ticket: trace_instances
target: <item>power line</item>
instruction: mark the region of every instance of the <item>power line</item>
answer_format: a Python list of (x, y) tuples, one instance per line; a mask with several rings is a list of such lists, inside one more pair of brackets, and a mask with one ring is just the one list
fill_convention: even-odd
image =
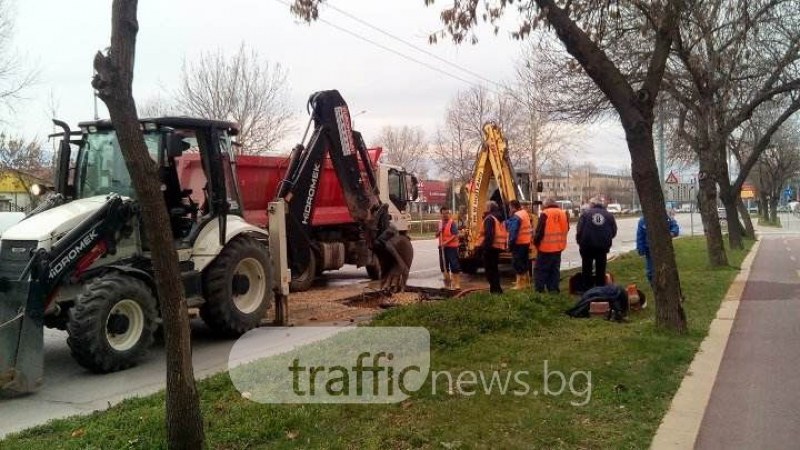
[(503, 88), (500, 84), (481, 75), (469, 69), (459, 65), (439, 56), (434, 53), (394, 35), (338, 7), (326, 2), (325, 6), (361, 24), (403, 44), (415, 50), (425, 54), (450, 66), (486, 82), (497, 86)]
[[(411, 61), (439, 73), (470, 85), (475, 85), (475, 83), (435, 66), (405, 54), (399, 51), (358, 34), (345, 28), (335, 24), (323, 18), (318, 17), (316, 20), (342, 32), (352, 36), (360, 40), (364, 41), (381, 49), (387, 51), (407, 60)], [(290, 3), (284, 0), (274, 0), (286, 6), (292, 7)]]

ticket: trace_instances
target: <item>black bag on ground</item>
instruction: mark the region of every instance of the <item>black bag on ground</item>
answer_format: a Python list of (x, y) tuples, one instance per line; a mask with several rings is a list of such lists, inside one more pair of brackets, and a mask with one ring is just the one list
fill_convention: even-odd
[(592, 288), (586, 291), (572, 308), (566, 311), (566, 314), (576, 318), (586, 318), (590, 317), (590, 306), (592, 302), (608, 302), (609, 306), (608, 319), (621, 320), (628, 314), (629, 306), (628, 297), (625, 289), (619, 285), (612, 284), (604, 286)]

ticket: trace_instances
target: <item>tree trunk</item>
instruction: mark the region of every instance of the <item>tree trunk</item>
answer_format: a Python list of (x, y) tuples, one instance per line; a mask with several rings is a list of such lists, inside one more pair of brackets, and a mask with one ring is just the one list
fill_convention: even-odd
[(737, 206), (738, 202), (738, 197), (732, 193), (730, 185), (724, 182), (720, 184), (720, 198), (725, 208), (728, 227), (728, 232), (729, 244), (731, 249), (744, 249), (742, 238), (744, 233), (744, 229), (739, 220), (739, 215)]
[(683, 299), (673, 244), (666, 218), (665, 202), (655, 157), (652, 133), (652, 122), (648, 124), (641, 122), (634, 127), (625, 127), (627, 140), (631, 156), (632, 177), (637, 191), (648, 230), (647, 236), (654, 265), (653, 285), (656, 307), (656, 323), (659, 327), (681, 332), (687, 331), (687, 321), (682, 305)]
[(778, 206), (780, 198), (778, 193), (778, 195), (773, 195), (769, 202), (769, 207), (770, 211), (769, 212), (770, 220), (771, 224), (775, 226), (779, 226), (777, 211)]
[(698, 151), (700, 167), (698, 198), (698, 207), (704, 227), (709, 263), (712, 267), (719, 267), (728, 265), (727, 255), (725, 251), (720, 222), (717, 210), (717, 190), (715, 162), (713, 153), (707, 149)]
[(767, 197), (762, 190), (759, 194), (759, 211), (760, 219), (766, 222), (769, 220), (769, 214)]
[(739, 197), (737, 200), (738, 209), (743, 219), (745, 227), (745, 237), (748, 239), (755, 240), (755, 233), (753, 224), (749, 212), (742, 199)]
[(135, 48), (138, 25), (136, 16), (138, 0), (114, 0), (112, 8), (112, 29), (111, 44), (106, 57), (98, 52), (93, 63), (96, 73), (92, 84), (107, 107), (119, 139), (120, 147), (134, 187), (151, 254), (164, 328), (167, 366), (166, 382), (166, 423), (169, 445), (173, 449), (199, 449), (204, 447), (204, 432), (197, 391), (192, 367), (189, 323), (178, 264), (178, 257), (172, 241), (171, 227), (159, 181), (158, 168), (149, 156), (138, 121), (132, 90)]

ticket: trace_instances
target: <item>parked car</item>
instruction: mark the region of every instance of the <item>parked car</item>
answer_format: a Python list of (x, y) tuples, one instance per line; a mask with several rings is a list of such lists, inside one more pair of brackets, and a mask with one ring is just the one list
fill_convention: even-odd
[(622, 212), (622, 209), (621, 204), (615, 203), (608, 204), (607, 211), (613, 214), (618, 214)]
[(727, 220), (726, 209), (723, 207), (719, 207), (718, 209), (717, 207), (718, 215), (720, 220)]

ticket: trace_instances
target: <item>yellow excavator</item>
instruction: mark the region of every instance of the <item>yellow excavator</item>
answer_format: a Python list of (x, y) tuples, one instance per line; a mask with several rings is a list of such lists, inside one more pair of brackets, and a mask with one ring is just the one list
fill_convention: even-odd
[[(506, 218), (508, 214), (507, 203), (515, 199), (525, 206), (531, 206), (536, 203), (527, 198), (524, 191), (517, 181), (517, 176), (511, 163), (506, 139), (497, 123), (487, 122), (483, 127), (483, 143), (477, 156), (472, 178), (468, 188), (468, 199), (466, 215), (459, 233), (459, 259), (462, 270), (466, 273), (475, 273), (483, 264), (478, 240), (483, 224), (483, 215), (486, 202), (490, 200), (497, 202)], [(501, 264), (511, 262), (511, 253), (507, 251), (500, 255)], [(532, 243), (529, 255), (531, 260), (535, 259), (536, 251)], [(536, 220), (533, 211), (529, 209), (532, 219)]]

